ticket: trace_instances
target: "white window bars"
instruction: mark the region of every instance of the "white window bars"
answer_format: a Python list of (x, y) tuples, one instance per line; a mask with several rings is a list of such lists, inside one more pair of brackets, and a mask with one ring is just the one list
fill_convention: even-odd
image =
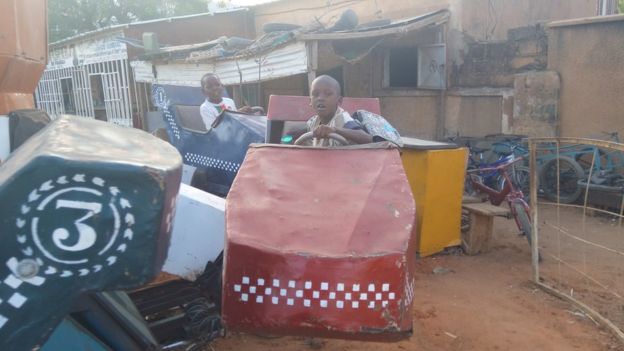
[(618, 6), (618, 0), (598, 0), (597, 5), (597, 15), (601, 15), (601, 16), (617, 14), (619, 13)]
[[(108, 61), (89, 64), (82, 66), (51, 69), (45, 71), (35, 93), (37, 107), (46, 111), (52, 116), (69, 113), (80, 116), (100, 119), (123, 126), (133, 126), (132, 109), (128, 71), (128, 63), (126, 59)], [(72, 82), (67, 82), (61, 83), (62, 78)]]

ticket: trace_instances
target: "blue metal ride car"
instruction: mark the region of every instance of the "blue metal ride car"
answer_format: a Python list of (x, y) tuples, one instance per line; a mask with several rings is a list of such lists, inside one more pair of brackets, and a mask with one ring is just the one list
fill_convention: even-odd
[(227, 110), (223, 111), (212, 125), (207, 128), (202, 121), (199, 108), (205, 97), (202, 93), (200, 88), (168, 85), (154, 85), (152, 89), (152, 95), (154, 103), (163, 115), (171, 144), (182, 154), (184, 164), (197, 167), (196, 175), (199, 173), (202, 185), (198, 188), (220, 196), (226, 196), (246, 154), (249, 145), (253, 143), (264, 143), (266, 131), (266, 117), (246, 114)]

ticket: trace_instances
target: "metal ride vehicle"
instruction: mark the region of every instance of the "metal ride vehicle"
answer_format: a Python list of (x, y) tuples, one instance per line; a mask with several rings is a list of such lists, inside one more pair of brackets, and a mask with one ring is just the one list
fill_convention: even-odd
[(226, 221), (227, 233), (225, 252), (222, 317), (228, 329), (275, 335), (311, 335), (374, 340), (393, 340), (411, 335), (411, 305), (414, 295), (415, 205), (397, 148), (371, 145), (335, 148), (318, 148), (272, 145), (254, 145), (249, 151), (228, 196)]
[[(235, 330), (275, 334), (315, 335), (368, 340), (392, 340), (408, 336), (411, 332), (410, 306), (414, 295), (413, 263), (415, 246), (415, 203), (396, 147), (372, 144), (334, 148), (310, 148), (294, 146), (254, 146), (250, 150), (228, 198), (227, 226), (228, 230), (227, 254), (224, 272), (223, 316), (225, 325)], [(304, 121), (313, 114), (307, 97), (271, 96), (269, 103), (267, 141), (280, 141), (287, 123)], [(350, 113), (362, 107), (379, 112), (378, 99), (344, 98), (342, 107)], [(242, 200), (250, 195), (263, 201), (252, 203)], [(301, 144), (309, 137), (304, 135), (294, 143)], [(249, 168), (266, 172), (246, 172)], [(331, 233), (331, 240), (323, 233)], [(252, 216), (254, 220), (243, 220)]]
[[(228, 188), (222, 312), (224, 325), (230, 330), (243, 330), (257, 333), (321, 335), (362, 339), (395, 339), (408, 335), (411, 329), (411, 320), (407, 312), (413, 296), (412, 262), (408, 252), (414, 248), (414, 205), (397, 149), (385, 146), (376, 148), (316, 149), (312, 152), (300, 147), (273, 146), (256, 144), (251, 146), (241, 167), (229, 170), (237, 179)], [(304, 121), (313, 114), (307, 97), (272, 96), (269, 105), (269, 124), (266, 140), (280, 140), (285, 122)], [(175, 95), (176, 87), (157, 87), (154, 91), (156, 101), (168, 122), (169, 134), (194, 132), (181, 123), (179, 102), (166, 96)], [(377, 99), (345, 99), (343, 106), (350, 111), (362, 106), (378, 112), (379, 106)], [(207, 154), (213, 151), (205, 147), (199, 157), (211, 157), (214, 161), (207, 164), (186, 163), (210, 170), (219, 167), (226, 153)], [(247, 151), (249, 140), (230, 137), (228, 146), (231, 154)], [(195, 138), (223, 135), (222, 124), (212, 126), (207, 136), (197, 133)], [(187, 104), (187, 116), (193, 114), (198, 118), (199, 98), (192, 109)], [(239, 128), (248, 128), (244, 115), (238, 115)], [(234, 114), (227, 110), (222, 116), (231, 119)], [(182, 154), (188, 152), (183, 145), (176, 145)], [(326, 233), (332, 233), (333, 241), (326, 241)], [(335, 223), (327, 220), (337, 216)]]
[(214, 194), (225, 197), (242, 163), (249, 144), (254, 143), (261, 143), (265, 142), (266, 126), (266, 117), (239, 113), (235, 111), (224, 111), (211, 126), (206, 127), (200, 116), (199, 107), (206, 98), (199, 88), (155, 84), (152, 88), (152, 96), (154, 105), (158, 107), (163, 116), (170, 142), (178, 149), (184, 160), (184, 164), (197, 168), (201, 172), (202, 189)]

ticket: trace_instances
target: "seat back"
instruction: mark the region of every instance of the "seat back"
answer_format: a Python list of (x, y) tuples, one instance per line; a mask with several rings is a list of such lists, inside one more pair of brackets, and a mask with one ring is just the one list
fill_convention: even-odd
[[(305, 96), (271, 95), (270, 98), (267, 112), (268, 122), (267, 134), (266, 139), (268, 143), (280, 143), (281, 138), (284, 128), (284, 122), (290, 121), (293, 122), (305, 122), (316, 113), (310, 105), (310, 98)], [(378, 98), (359, 98), (343, 97), (341, 107), (351, 114), (358, 110), (366, 110), (377, 114), (381, 114), (380, 104)]]
[(162, 112), (170, 142), (180, 151), (184, 138), (188, 131), (201, 131), (205, 132), (205, 127), (201, 128), (202, 123), (199, 111), (199, 106), (204, 102), (205, 98), (199, 87), (192, 87), (154, 84), (152, 87), (152, 98), (154, 105)]
[[(267, 116), (270, 121), (306, 121), (316, 113), (310, 105), (310, 98), (305, 96), (271, 95), (269, 101)], [(381, 114), (379, 98), (359, 98), (343, 97), (341, 107), (351, 114), (357, 110), (366, 110), (377, 114)]]
[(173, 105), (172, 107), (175, 115), (179, 118), (180, 124), (182, 128), (187, 129), (194, 131), (201, 132), (206, 132), (207, 130), (205, 125), (201, 117), (200, 110), (199, 106), (195, 105)]

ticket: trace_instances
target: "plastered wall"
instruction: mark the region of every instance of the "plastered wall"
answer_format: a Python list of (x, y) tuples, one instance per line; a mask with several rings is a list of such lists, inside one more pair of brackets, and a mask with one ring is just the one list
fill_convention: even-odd
[(624, 140), (624, 15), (619, 15), (609, 22), (591, 21), (569, 25), (551, 27), (548, 65), (549, 69), (557, 71), (561, 78), (561, 86), (559, 106), (560, 114), (560, 136), (604, 138), (603, 132), (618, 132)]

